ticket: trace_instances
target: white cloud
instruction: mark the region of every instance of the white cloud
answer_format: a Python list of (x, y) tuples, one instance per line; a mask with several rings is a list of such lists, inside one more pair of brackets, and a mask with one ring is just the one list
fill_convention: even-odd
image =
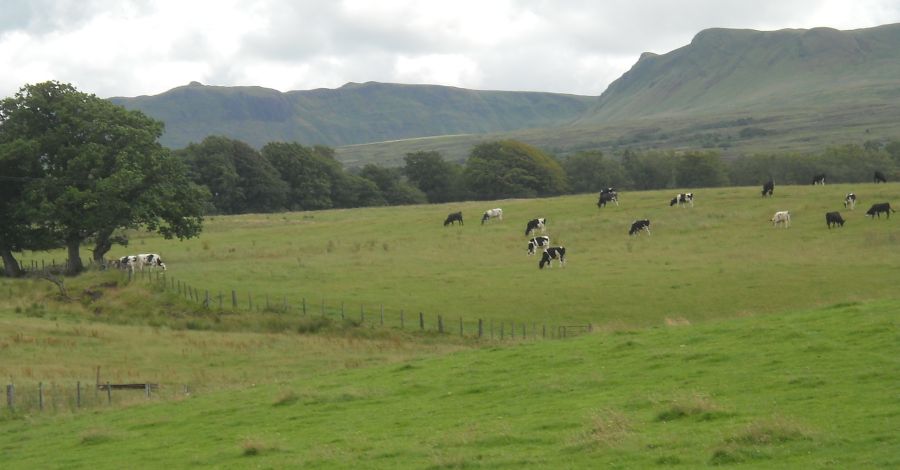
[(687, 44), (698, 31), (712, 27), (764, 29), (828, 27), (855, 29), (900, 21), (900, 3), (889, 0), (801, 0), (797, 1), (687, 0), (676, 2), (660, 0), (458, 0), (450, 3), (427, 0), (346, 0), (333, 2), (278, 0), (135, 0), (116, 2), (97, 0), (5, 0), (0, 27), (0, 96), (11, 96), (21, 85), (52, 79), (73, 83), (80, 90), (104, 96), (155, 94), (194, 80), (215, 85), (258, 85), (282, 90), (336, 87), (350, 81), (430, 83), (482, 89), (535, 90), (596, 95), (631, 66), (643, 51), (664, 53)]

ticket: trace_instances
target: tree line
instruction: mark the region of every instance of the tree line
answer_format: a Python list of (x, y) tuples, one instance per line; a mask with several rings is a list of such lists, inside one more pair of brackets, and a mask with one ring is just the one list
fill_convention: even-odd
[(533, 146), (509, 139), (475, 145), (464, 163), (446, 161), (439, 152), (427, 151), (406, 154), (403, 167), (387, 168), (370, 164), (357, 169), (344, 169), (332, 148), (272, 141), (259, 150), (239, 140), (214, 135), (174, 152), (158, 144), (164, 125), (139, 112), (127, 110), (68, 85), (52, 81), (23, 87), (15, 96), (0, 101), (0, 243), (0, 253), (9, 276), (22, 274), (12, 253), (66, 247), (70, 260), (69, 273), (82, 271), (79, 250), (85, 244), (99, 263), (115, 244), (127, 244), (127, 230), (144, 229), (158, 232), (167, 238), (187, 238), (199, 235), (204, 215), (307, 210), (552, 196), (564, 194), (594, 192), (606, 187), (640, 190), (760, 184), (771, 179), (780, 184), (808, 184), (814, 174), (827, 173), (829, 182), (870, 181), (876, 169), (896, 180), (900, 166), (900, 141), (869, 141), (861, 145), (836, 146), (814, 154), (770, 153), (725, 159), (716, 151), (625, 151), (609, 154), (599, 151), (584, 151), (559, 158)]

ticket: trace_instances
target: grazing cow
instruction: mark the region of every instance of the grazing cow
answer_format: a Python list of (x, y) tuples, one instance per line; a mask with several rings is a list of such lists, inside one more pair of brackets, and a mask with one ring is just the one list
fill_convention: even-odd
[(537, 218), (529, 221), (527, 224), (525, 231), (525, 235), (528, 236), (532, 231), (536, 229), (540, 229), (543, 234), (545, 231), (546, 218)]
[(539, 269), (544, 269), (545, 264), (550, 266), (552, 268), (551, 260), (558, 260), (560, 267), (564, 267), (565, 263), (566, 249), (561, 246), (556, 247), (550, 247), (543, 251), (542, 257), (539, 263)]
[(482, 225), (490, 219), (495, 218), (502, 220), (502, 215), (503, 213), (501, 208), (496, 208), (485, 211), (481, 220)]
[(870, 208), (866, 213), (866, 215), (873, 218), (873, 219), (877, 216), (879, 219), (881, 213), (885, 213), (888, 219), (891, 212), (897, 212), (893, 210), (888, 202), (883, 203), (873, 204)]
[(826, 224), (829, 229), (833, 226), (840, 225), (842, 228), (845, 222), (839, 212), (827, 212), (825, 215), (826, 220)]
[(443, 225), (445, 226), (453, 224), (458, 221), (460, 225), (464, 225), (463, 222), (463, 217), (461, 212), (455, 212), (449, 214), (445, 220)]
[(853, 193), (848, 193), (845, 197), (844, 204), (845, 208), (849, 208), (850, 210), (854, 210), (857, 199), (856, 195)]
[(769, 196), (773, 196), (774, 186), (774, 181), (770, 180), (764, 184), (762, 190), (762, 196), (764, 197)]
[(873, 180), (874, 183), (885, 183), (888, 181), (887, 180), (884, 174), (880, 171), (875, 170)]
[(118, 268), (124, 270), (128, 270), (133, 272), (135, 267), (138, 263), (138, 257), (135, 255), (130, 255), (128, 256), (124, 256), (112, 262)]
[(527, 251), (528, 255), (533, 255), (536, 248), (544, 248), (549, 246), (550, 238), (547, 236), (539, 236), (531, 239), (528, 243), (527, 247)]
[(140, 254), (136, 256), (137, 258), (137, 263), (138, 267), (142, 272), (144, 265), (148, 266), (151, 271), (156, 267), (161, 267), (164, 271), (167, 270), (166, 264), (163, 262), (158, 254)]
[(618, 202), (617, 193), (614, 188), (605, 188), (607, 189), (601, 190), (597, 204), (600, 208), (604, 207), (609, 202), (614, 202), (618, 208)]
[(645, 230), (650, 236), (650, 223), (649, 219), (640, 219), (642, 220), (637, 220), (633, 222), (629, 231), (629, 236), (637, 234), (639, 235), (641, 230)]
[(823, 174), (818, 174), (814, 176), (812, 183), (814, 185), (825, 185), (826, 176), (823, 172)]
[(675, 196), (670, 202), (670, 207), (677, 204), (684, 208), (688, 202), (692, 208), (693, 206), (693, 200), (694, 198), (693, 193), (680, 193)]
[(785, 228), (790, 226), (791, 217), (789, 211), (777, 211), (770, 220), (773, 222), (773, 226), (776, 227), (780, 224)]

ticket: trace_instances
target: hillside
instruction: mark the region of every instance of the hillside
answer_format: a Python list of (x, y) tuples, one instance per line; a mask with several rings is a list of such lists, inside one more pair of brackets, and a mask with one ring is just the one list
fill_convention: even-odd
[(244, 141), (256, 147), (272, 141), (297, 141), (308, 145), (319, 144), (333, 146), (440, 135), (491, 133), (538, 127), (552, 127), (576, 120), (590, 106), (595, 98), (561, 94), (532, 92), (480, 91), (443, 86), (376, 83), (349, 83), (337, 89), (322, 89), (285, 92), (258, 87), (229, 87), (207, 86), (194, 82), (158, 95), (132, 98), (116, 97), (109, 100), (126, 108), (139, 110), (167, 124), (162, 144), (178, 149), (209, 135), (224, 135)]

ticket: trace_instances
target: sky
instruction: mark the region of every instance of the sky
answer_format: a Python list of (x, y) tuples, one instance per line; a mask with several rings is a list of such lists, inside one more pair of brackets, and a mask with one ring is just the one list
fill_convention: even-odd
[(900, 0), (415, 0), (0, 0), (0, 98), (12, 96), (25, 84), (54, 80), (73, 84), (78, 90), (102, 97), (152, 95), (195, 81), (216, 86), (261, 86), (282, 91), (340, 87), (349, 82), (381, 82), (444, 85), (483, 90), (540, 91), (597, 96), (636, 62), (642, 52), (665, 53), (687, 45), (700, 30), (716, 27), (764, 30), (822, 27), (856, 29), (900, 22)]

